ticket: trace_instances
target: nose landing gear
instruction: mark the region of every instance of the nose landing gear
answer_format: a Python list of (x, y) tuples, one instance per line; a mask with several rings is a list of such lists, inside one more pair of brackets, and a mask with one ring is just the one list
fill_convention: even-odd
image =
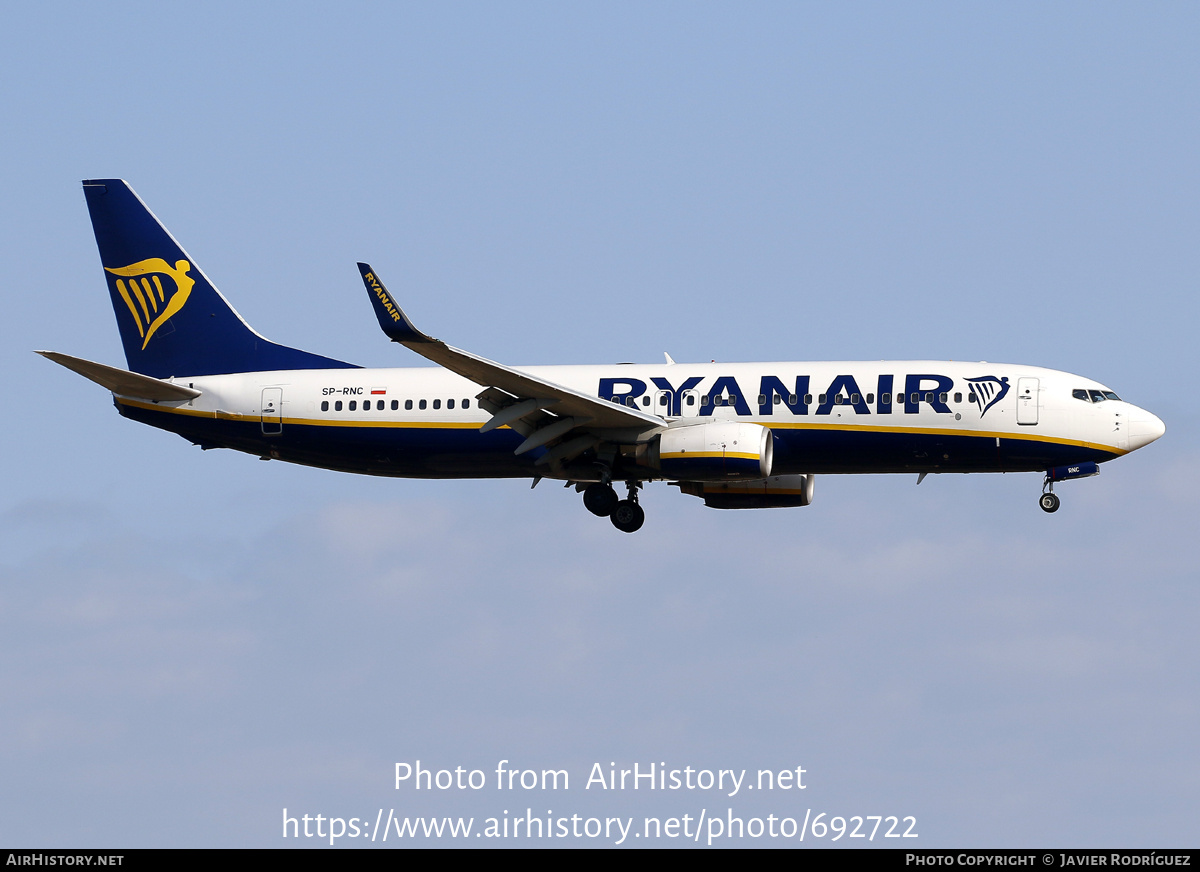
[(1088, 461), (1079, 463), (1051, 468), (1046, 472), (1043, 484), (1043, 492), (1039, 501), (1040, 506), (1045, 512), (1050, 513), (1057, 511), (1060, 505), (1060, 500), (1053, 492), (1054, 482), (1094, 476), (1099, 474), (1100, 468), (1097, 462)]
[(1043, 492), (1040, 497), (1039, 504), (1042, 510), (1047, 513), (1054, 513), (1060, 508), (1060, 499), (1057, 495), (1053, 493), (1053, 479), (1050, 473), (1047, 473), (1044, 479), (1043, 486)]

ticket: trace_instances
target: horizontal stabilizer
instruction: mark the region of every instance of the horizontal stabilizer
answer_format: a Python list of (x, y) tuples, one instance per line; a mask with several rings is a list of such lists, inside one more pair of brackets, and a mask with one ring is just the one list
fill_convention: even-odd
[(117, 394), (155, 401), (180, 401), (189, 400), (201, 395), (201, 391), (114, 367), (51, 351), (36, 351), (40, 355), (73, 371)]

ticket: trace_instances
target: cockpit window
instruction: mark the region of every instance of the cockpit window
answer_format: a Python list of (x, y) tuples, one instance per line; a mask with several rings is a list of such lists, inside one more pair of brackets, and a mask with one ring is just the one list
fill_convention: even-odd
[(1072, 394), (1073, 398), (1083, 401), (1090, 402), (1087, 390), (1081, 389), (1073, 389)]
[(1093, 389), (1089, 391), (1092, 403), (1096, 403), (1103, 402), (1106, 398), (1103, 392)]
[(1120, 397), (1114, 393), (1116, 392), (1108, 391), (1104, 391), (1103, 394), (1107, 399), (1116, 401), (1120, 401)]

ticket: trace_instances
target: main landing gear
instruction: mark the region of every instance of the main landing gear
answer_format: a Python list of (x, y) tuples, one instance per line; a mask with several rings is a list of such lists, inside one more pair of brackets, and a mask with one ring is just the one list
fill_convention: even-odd
[(1049, 513), (1054, 513), (1060, 508), (1060, 499), (1057, 495), (1053, 493), (1053, 481), (1051, 475), (1047, 472), (1043, 484), (1043, 492), (1040, 497), (1039, 504), (1043, 511)]
[(619, 501), (619, 497), (610, 483), (595, 483), (586, 487), (583, 493), (584, 506), (593, 514), (602, 517), (611, 516)]
[(589, 511), (598, 516), (607, 516), (618, 530), (629, 533), (635, 532), (643, 526), (645, 515), (638, 502), (637, 491), (641, 486), (641, 482), (626, 482), (629, 489), (627, 498), (621, 501), (610, 482), (599, 482), (588, 485), (583, 492), (584, 505)]

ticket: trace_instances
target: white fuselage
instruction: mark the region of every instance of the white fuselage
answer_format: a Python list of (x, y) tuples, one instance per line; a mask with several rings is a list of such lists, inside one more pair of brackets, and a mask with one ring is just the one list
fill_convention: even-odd
[[(775, 452), (780, 472), (1017, 471), (1088, 460), (1101, 462), (1139, 448), (1163, 434), (1163, 423), (1151, 413), (1118, 399), (1105, 385), (1068, 373), (1031, 366), (937, 361), (853, 361), (520, 367), (537, 378), (660, 416), (665, 427), (682, 426), (704, 419), (735, 419), (770, 428), (782, 450)], [(504, 446), (521, 438), (502, 429), (485, 435), (478, 430), (492, 415), (478, 405), (479, 385), (439, 367), (258, 372), (172, 379), (203, 392), (191, 402), (155, 403), (117, 398), (123, 411), (205, 442), (311, 464), (386, 474), (438, 477), (439, 463), (446, 476), (530, 476), (528, 466), (504, 455)], [(240, 425), (221, 437), (224, 425)]]

